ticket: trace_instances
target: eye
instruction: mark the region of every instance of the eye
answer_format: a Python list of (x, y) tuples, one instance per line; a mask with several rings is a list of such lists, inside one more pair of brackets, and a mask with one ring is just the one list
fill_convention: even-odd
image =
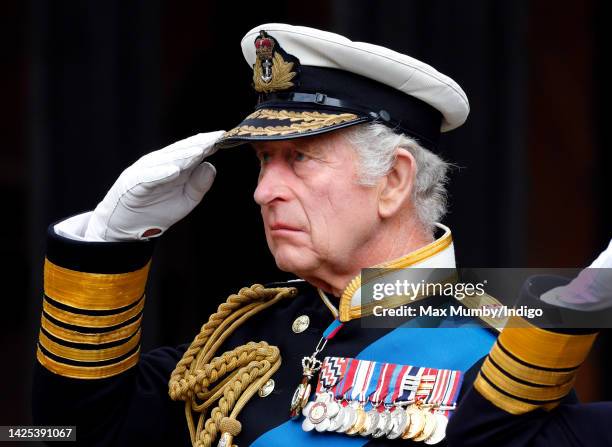
[(306, 160), (307, 157), (306, 154), (302, 153), (303, 152), (298, 152), (296, 151), (294, 156), (294, 160), (297, 161), (302, 161)]

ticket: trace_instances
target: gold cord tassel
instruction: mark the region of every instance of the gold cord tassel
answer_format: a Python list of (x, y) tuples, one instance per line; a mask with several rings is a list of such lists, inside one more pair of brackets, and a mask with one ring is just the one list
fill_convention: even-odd
[[(241, 425), (237, 418), (238, 414), (250, 399), (280, 367), (281, 361), (279, 349), (264, 342), (250, 342), (213, 358), (220, 345), (240, 326), (251, 317), (286, 297), (294, 297), (297, 293), (296, 288), (265, 288), (261, 285), (256, 284), (248, 288), (242, 288), (238, 294), (231, 295), (217, 310), (203, 326), (173, 371), (169, 383), (169, 394), (172, 400), (185, 400), (185, 412), (192, 445), (196, 447), (210, 447), (221, 433), (219, 447), (232, 447), (233, 438), (241, 432)], [(210, 412), (210, 416), (206, 419), (208, 409), (218, 403)], [(196, 424), (194, 420), (194, 413), (198, 415)]]

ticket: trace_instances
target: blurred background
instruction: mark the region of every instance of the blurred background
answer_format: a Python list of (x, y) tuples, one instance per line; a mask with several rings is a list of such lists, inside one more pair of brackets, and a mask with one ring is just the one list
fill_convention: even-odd
[[(30, 423), (29, 390), (41, 304), (45, 232), (49, 223), (95, 207), (122, 170), (142, 155), (198, 132), (230, 128), (251, 111), (256, 99), (250, 87), (251, 71), (243, 59), (239, 44), (243, 34), (257, 24), (277, 21), (317, 27), (404, 52), (428, 63), (454, 79), (467, 91), (472, 111), (465, 126), (442, 137), (441, 154), (458, 166), (449, 185), (451, 210), (445, 221), (452, 228), (459, 265), (468, 267), (579, 267), (588, 265), (612, 237), (612, 210), (607, 170), (612, 166), (606, 116), (610, 91), (607, 55), (611, 54), (602, 0), (560, 2), (551, 0), (379, 1), (333, 0), (243, 2), (231, 1), (29, 1), (4, 2), (0, 25), (3, 67), (0, 73), (2, 92), (1, 116), (0, 191), (4, 210), (0, 225), (5, 317), (0, 332), (0, 425)], [(201, 206), (159, 240), (149, 285), (143, 337), (144, 349), (191, 340), (216, 305), (242, 286), (288, 277), (277, 270), (265, 244), (259, 212), (252, 199), (259, 165), (251, 151), (239, 147), (212, 156), (219, 175)], [(610, 333), (603, 333), (581, 372), (577, 388), (582, 401), (612, 399)]]

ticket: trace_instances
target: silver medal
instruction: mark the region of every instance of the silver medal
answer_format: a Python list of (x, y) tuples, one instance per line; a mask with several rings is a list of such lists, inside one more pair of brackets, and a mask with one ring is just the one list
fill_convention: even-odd
[[(341, 408), (339, 404), (334, 400), (330, 400), (327, 404), (327, 411), (326, 420), (320, 423), (321, 429), (317, 425), (317, 431), (330, 431), (331, 427), (331, 420), (337, 416)], [(321, 428), (324, 426), (326, 428)]]
[(311, 431), (315, 428), (315, 424), (312, 423), (308, 417), (304, 419), (304, 420), (302, 423), (302, 429), (307, 432)]
[(391, 430), (392, 426), (391, 416), (389, 411), (385, 409), (385, 411), (379, 414), (379, 420), (377, 425), (372, 435), (375, 438), (379, 438), (386, 435)]
[(330, 426), (330, 419), (326, 417), (324, 420), (317, 424), (315, 426), (316, 431), (319, 432), (327, 431), (327, 430)]
[(397, 407), (391, 414), (392, 426), (391, 430), (386, 437), (389, 439), (397, 439), (404, 431), (409, 421), (408, 415), (406, 413), (402, 408)]
[(302, 410), (302, 414), (306, 417), (302, 423), (302, 429), (305, 431), (312, 431), (315, 427), (316, 424), (312, 422), (312, 421), (309, 416), (313, 406), (316, 404), (320, 397), (318, 396), (316, 401), (312, 401), (307, 403)]
[(339, 406), (339, 410), (336, 416), (330, 419), (330, 425), (328, 429), (328, 431), (336, 431), (343, 425), (347, 412), (346, 414), (345, 408), (340, 405)]
[(446, 432), (446, 428), (448, 423), (448, 419), (441, 413), (437, 413), (433, 415), (436, 418), (437, 422), (434, 432), (428, 438), (424, 440), (425, 444), (432, 445), (436, 444), (440, 442), (445, 438)]
[(357, 420), (357, 415), (354, 407), (350, 406), (345, 407), (344, 410), (346, 414), (345, 419), (341, 427), (335, 431), (343, 433), (348, 431), (355, 423)]
[(380, 418), (378, 410), (375, 408), (373, 408), (367, 412), (366, 417), (366, 422), (363, 429), (359, 432), (363, 436), (367, 436), (371, 435), (376, 428)]

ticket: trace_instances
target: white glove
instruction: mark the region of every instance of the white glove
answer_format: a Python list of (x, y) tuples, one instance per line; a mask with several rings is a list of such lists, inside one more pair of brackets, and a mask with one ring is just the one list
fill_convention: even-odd
[(91, 215), (85, 234), (85, 239), (89, 241), (118, 241), (144, 239), (160, 235), (172, 225), (187, 215), (202, 199), (213, 183), (216, 172), (214, 167), (209, 163), (202, 163), (203, 159), (216, 151), (215, 143), (225, 131), (198, 134), (146, 155), (141, 158), (123, 172)]
[(549, 304), (576, 310), (591, 311), (601, 310), (612, 307), (612, 239), (609, 245), (587, 269), (582, 270), (578, 276), (565, 286), (556, 287), (544, 293), (540, 297), (541, 300)]

